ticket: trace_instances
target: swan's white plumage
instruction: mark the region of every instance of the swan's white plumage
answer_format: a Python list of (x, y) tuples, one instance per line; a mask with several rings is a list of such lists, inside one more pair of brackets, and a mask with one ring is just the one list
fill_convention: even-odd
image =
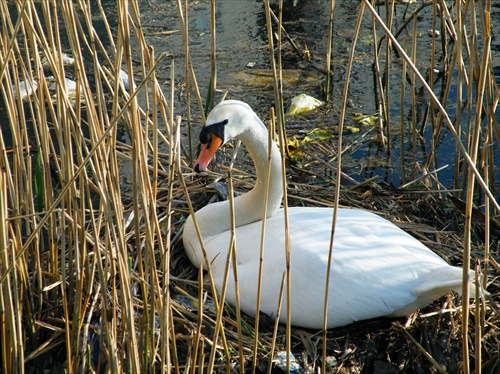
[[(451, 266), (417, 240), (390, 222), (370, 212), (351, 209), (339, 209), (335, 230), (328, 305), (328, 327), (342, 326), (355, 321), (383, 316), (404, 316), (426, 305), (452, 290), (460, 292), (462, 283), (462, 269)], [(225, 121), (223, 143), (234, 137), (239, 137), (247, 147), (257, 167), (257, 180), (254, 190), (235, 199), (236, 242), (241, 310), (253, 316), (256, 312), (257, 282), (259, 269), (264, 187), (268, 156), (267, 131), (260, 120), (246, 103), (230, 100), (217, 105), (208, 116), (205, 131), (210, 131), (210, 126)], [(292, 324), (304, 327), (319, 328), (323, 327), (323, 310), (325, 285), (333, 209), (310, 207), (289, 208), (291, 267), (291, 312)], [(276, 315), (283, 273), (286, 269), (285, 250), (284, 211), (278, 208), (282, 198), (281, 168), (278, 149), (274, 144), (272, 152), (264, 252), (261, 311), (271, 316)], [(204, 246), (216, 286), (222, 288), (230, 239), (229, 201), (207, 205), (194, 214), (202, 235)], [(183, 241), (188, 256), (194, 265), (207, 267), (194, 225), (193, 218), (189, 217), (184, 228)], [(235, 305), (234, 279), (230, 270), (226, 300)], [(285, 322), (286, 299), (279, 320)], [(201, 170), (207, 165), (204, 160)], [(210, 155), (217, 149), (210, 149)]]

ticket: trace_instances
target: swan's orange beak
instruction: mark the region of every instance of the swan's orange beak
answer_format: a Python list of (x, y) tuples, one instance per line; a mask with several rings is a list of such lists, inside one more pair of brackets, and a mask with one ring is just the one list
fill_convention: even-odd
[(194, 170), (198, 173), (205, 170), (213, 158), (216, 152), (222, 143), (222, 139), (215, 134), (211, 133), (210, 135), (210, 139), (207, 143), (202, 145), (202, 148), (194, 167)]

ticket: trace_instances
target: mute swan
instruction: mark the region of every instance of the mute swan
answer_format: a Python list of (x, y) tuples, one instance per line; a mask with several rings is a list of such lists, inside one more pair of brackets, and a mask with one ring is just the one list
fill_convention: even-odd
[[(451, 266), (417, 240), (390, 222), (370, 212), (352, 209), (339, 209), (335, 229), (329, 287), (327, 327), (331, 328), (346, 325), (356, 321), (383, 316), (404, 316), (430, 303), (452, 290), (460, 293), (462, 282), (462, 268)], [(202, 149), (194, 168), (197, 173), (205, 170), (219, 147), (236, 136), (245, 144), (256, 166), (255, 187), (249, 192), (234, 199), (235, 231), (241, 311), (255, 316), (260, 256), (260, 244), (268, 153), (268, 131), (247, 103), (229, 99), (214, 107), (200, 133)], [(314, 207), (293, 207), (288, 209), (291, 261), (291, 323), (297, 327), (323, 328), (324, 292), (332, 222), (333, 209)], [(260, 310), (272, 317), (276, 316), (283, 273), (286, 268), (285, 247), (284, 212), (280, 207), (283, 193), (280, 155), (277, 146), (273, 142), (270, 159), (271, 169), (267, 210)], [(221, 291), (231, 234), (229, 200), (205, 206), (195, 213), (216, 287)], [(207, 266), (191, 215), (184, 226), (183, 243), (189, 259), (196, 266)], [(233, 272), (230, 267), (226, 300), (235, 305), (235, 294)], [(286, 322), (286, 297), (284, 297), (279, 322)], [(474, 279), (472, 270), (468, 279)]]

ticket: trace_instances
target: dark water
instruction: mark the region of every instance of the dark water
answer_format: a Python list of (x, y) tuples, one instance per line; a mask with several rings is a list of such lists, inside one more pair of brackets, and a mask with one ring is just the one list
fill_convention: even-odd
[[(265, 17), (261, 1), (217, 0), (216, 5), (217, 33), (217, 85), (219, 89), (228, 91), (228, 98), (239, 99), (248, 102), (263, 119), (267, 118), (268, 108), (274, 104), (274, 99), (271, 79), (266, 75), (270, 68)], [(285, 1), (283, 14), (284, 26), (300, 49), (309, 51), (311, 61), (299, 57), (287, 40), (283, 40), (282, 51), (285, 86), (283, 91), (286, 107), (294, 95), (305, 93), (321, 99), (325, 81), (324, 69), (327, 46), (329, 6), (327, 1), (303, 1), (294, 6), (291, 1)], [(397, 186), (401, 185), (401, 169), (399, 128), (400, 116), (399, 102), (400, 98), (401, 74), (398, 70), (402, 62), (393, 56), (393, 70), (391, 74), (390, 107), (392, 135), (390, 155), (368, 140), (359, 143), (355, 151), (346, 158), (346, 172), (360, 181), (378, 174), (382, 180)], [(333, 50), (333, 83), (331, 101), (312, 115), (288, 119), (291, 128), (311, 129), (321, 125), (326, 126), (337, 125), (341, 94), (343, 89), (347, 59), (360, 3), (354, 1), (337, 2), (335, 13)], [(175, 56), (176, 114), (184, 115), (186, 111), (186, 96), (181, 87), (185, 84), (183, 40), (180, 33), (164, 34), (179, 29), (177, 9), (174, 1), (151, 0), (141, 2), (142, 24), (148, 43), (154, 47), (157, 55), (163, 52), (169, 52)], [(374, 114), (377, 110), (372, 64), (373, 44), (371, 33), (371, 20), (367, 13), (363, 20), (363, 29), (357, 43), (356, 61), (351, 77), (349, 95), (349, 114), (355, 113)], [(192, 2), (189, 7), (190, 47), (191, 56), (203, 100), (207, 94), (209, 81), (210, 29), (209, 6), (208, 2)], [(456, 152), (454, 139), (446, 131), (438, 147), (438, 167), (448, 164), (448, 168), (439, 173), (439, 180), (449, 187), (452, 179)], [(493, 30), (492, 55), (497, 82), (500, 76), (500, 4), (493, 4), (492, 21)], [(431, 42), (427, 32), (431, 27), (432, 8), (423, 11), (418, 26), (419, 55), (429, 54), (427, 46)], [(102, 2), (112, 30), (117, 31), (116, 1), (111, 0)], [(428, 145), (431, 129), (429, 124), (423, 133), (427, 141), (415, 151), (417, 159), (420, 163), (430, 150)], [(108, 37), (96, 7), (93, 23), (105, 44)], [(406, 5), (396, 5), (395, 29), (402, 25)], [(417, 118), (421, 120), (428, 98), (422, 91), (418, 97), (419, 102)], [(457, 89), (453, 86), (447, 109), (453, 120)], [(165, 93), (169, 90), (169, 70), (158, 70), (159, 80), (166, 82)], [(405, 165), (409, 170), (413, 151), (409, 143), (405, 145)], [(408, 124), (411, 118), (410, 105), (410, 92), (408, 87), (406, 97), (405, 119)], [(359, 141), (360, 133), (346, 136), (346, 142)], [(494, 144), (495, 158), (500, 159), (498, 144)], [(357, 125), (348, 115), (346, 125)], [(400, 36), (412, 37), (410, 28)], [(442, 82), (438, 80), (435, 87), (438, 94)], [(500, 180), (500, 169), (496, 167), (496, 180)], [(363, 126), (361, 133), (372, 130)], [(500, 113), (496, 112), (496, 118), (500, 123)], [(428, 63), (428, 58), (423, 58), (421, 63)], [(193, 104), (192, 109), (195, 116), (197, 109)], [(122, 141), (127, 141), (124, 130)], [(409, 123), (406, 132), (410, 132)]]
[[(228, 97), (247, 101), (265, 119), (268, 109), (274, 102), (271, 80), (262, 77), (261, 72), (270, 68), (267, 46), (267, 33), (262, 3), (258, 1), (216, 1), (218, 74), (217, 78), (218, 88), (229, 91)], [(305, 93), (322, 99), (325, 77), (323, 71), (327, 47), (329, 4), (325, 1), (301, 1), (294, 7), (291, 1), (285, 1), (283, 14), (284, 26), (299, 47), (310, 52), (313, 61), (307, 61), (297, 56), (288, 41), (284, 37), (282, 50), (285, 84), (283, 92), (286, 106), (296, 94)], [(398, 70), (402, 62), (393, 56), (393, 74), (391, 78), (390, 102), (392, 135), (390, 156), (370, 142), (364, 142), (351, 156), (350, 171), (359, 181), (377, 174), (384, 180), (397, 186), (401, 185), (400, 139), (399, 135), (401, 74)], [(333, 85), (331, 102), (311, 116), (287, 119), (292, 127), (313, 128), (321, 124), (336, 125), (348, 54), (359, 7), (358, 1), (337, 2), (335, 13), (333, 52)], [(372, 64), (373, 42), (371, 38), (371, 18), (365, 15), (363, 22), (363, 30), (357, 44), (356, 62), (350, 83), (350, 104), (349, 113), (357, 112), (371, 114), (377, 111)], [(208, 85), (210, 40), (209, 4), (200, 2), (190, 7), (189, 17), (191, 50), (193, 62), (202, 94), (206, 94)], [(177, 28), (175, 4), (166, 4), (161, 1), (153, 1), (151, 6), (144, 6), (142, 11), (146, 30), (160, 27), (166, 30)], [(456, 150), (454, 138), (445, 130), (439, 144), (436, 168), (445, 165), (450, 166), (439, 173), (440, 181), (449, 186), (453, 177)], [(418, 26), (418, 56), (429, 56), (430, 37), (427, 32), (431, 27), (432, 7), (423, 10)], [(183, 66), (183, 46), (179, 34), (166, 39), (155, 37), (148, 39), (158, 51), (170, 51), (177, 57), (177, 67)], [(432, 129), (428, 123), (423, 133), (428, 142), (417, 148), (417, 160), (421, 161), (430, 151), (428, 143)], [(496, 35), (492, 42), (493, 60), (497, 75), (500, 69), (500, 40)], [(494, 5), (492, 15), (493, 34), (500, 35), (500, 7)], [(421, 121), (428, 98), (424, 91), (419, 91), (417, 120)], [(447, 109), (453, 122), (457, 90), (456, 85), (451, 91)], [(395, 30), (401, 26), (406, 6), (398, 4), (395, 11)], [(408, 87), (406, 97), (405, 119), (408, 124), (411, 118), (410, 92)], [(413, 151), (409, 142), (405, 147), (408, 159), (404, 160), (409, 170)], [(366, 167), (366, 161), (374, 160), (388, 167)], [(442, 81), (436, 80), (435, 89), (439, 96)], [(411, 27), (399, 37), (411, 38)], [(495, 157), (500, 157), (499, 145), (494, 143)], [(428, 63), (429, 57), (423, 57), (421, 63)], [(178, 109), (183, 110), (182, 97)], [(346, 124), (353, 124), (349, 116)], [(500, 123), (500, 112), (495, 116)], [(250, 63), (254, 64), (252, 68), (246, 67)], [(185, 77), (180, 73), (179, 81)], [(468, 119), (463, 116), (462, 124)], [(500, 172), (497, 167), (497, 181)]]

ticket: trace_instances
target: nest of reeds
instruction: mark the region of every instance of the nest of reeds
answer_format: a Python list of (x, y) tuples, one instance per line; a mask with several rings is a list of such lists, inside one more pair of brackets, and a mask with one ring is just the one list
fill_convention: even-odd
[[(428, 372), (445, 366), (447, 372), (461, 371), (462, 344), (461, 313), (461, 298), (452, 293), (418, 312), (405, 318), (391, 319), (380, 318), (334, 329), (326, 334), (326, 367), (329, 372)], [(451, 264), (461, 267), (463, 259), (464, 203), (450, 194), (418, 184), (419, 188), (402, 190), (380, 182), (372, 182), (364, 185), (356, 184), (342, 188), (339, 199), (342, 205), (375, 211), (413, 235)], [(293, 162), (288, 168), (289, 206), (333, 206), (332, 180), (328, 180), (324, 163), (315, 162), (315, 157), (302, 161), (308, 165), (304, 171)], [(292, 333), (292, 353), (305, 372), (315, 372), (323, 366), (323, 332), (298, 328), (293, 328)], [(280, 326), (276, 334), (272, 337), (274, 322), (261, 313), (260, 336), (257, 363), (257, 372), (266, 372), (270, 366), (274, 367), (273, 372), (282, 372), (285, 360), (280, 361), (266, 353), (273, 347), (275, 351), (285, 351), (285, 326)], [(179, 289), (188, 290), (191, 301), (182, 298), (190, 310), (185, 318), (191, 320), (186, 325), (191, 325), (200, 312), (197, 306), (200, 289), (195, 283), (200, 277), (199, 270), (190, 264), (179, 241), (174, 247), (175, 262), (171, 270), (178, 278), (193, 280), (189, 287), (181, 282), (173, 282)], [(194, 176), (188, 186), (194, 207), (199, 208), (207, 204), (224, 198), (224, 188), (213, 184), (227, 184), (226, 173), (222, 170), (207, 176)], [(499, 316), (490, 308), (484, 309), (483, 300), (479, 305), (471, 304), (473, 313), (477, 309), (486, 329), (482, 331), (482, 357), (484, 368), (495, 368), (498, 343), (497, 325)], [(484, 220), (480, 211), (476, 211), (472, 233), (474, 250), (471, 259), (472, 263), (481, 263), (483, 258), (482, 251), (484, 247)], [(246, 353), (245, 370), (251, 370), (252, 353), (254, 349), (254, 326), (252, 317), (244, 316), (243, 349)], [(252, 187), (252, 165), (245, 161), (236, 168), (240, 175), (233, 181), (235, 190), (238, 194), (246, 192)], [(229, 332), (228, 343), (232, 350), (238, 348), (238, 325), (232, 307), (228, 305), (224, 315), (224, 331)], [(489, 269), (488, 291), (495, 295), (500, 291), (499, 270), (498, 264), (493, 260)], [(215, 320), (204, 320), (202, 331), (209, 335), (213, 333)], [(493, 221), (490, 241), (498, 244), (499, 226)], [(472, 324), (468, 331), (472, 342), (478, 331)], [(191, 361), (189, 354), (192, 350), (189, 345), (184, 348), (187, 361)], [(205, 312), (214, 317), (214, 309), (206, 308)], [(304, 172), (310, 181), (304, 184)], [(311, 175), (315, 175), (315, 183), (311, 183)], [(220, 370), (225, 371), (228, 366), (221, 366)], [(187, 334), (191, 330), (184, 325)]]

